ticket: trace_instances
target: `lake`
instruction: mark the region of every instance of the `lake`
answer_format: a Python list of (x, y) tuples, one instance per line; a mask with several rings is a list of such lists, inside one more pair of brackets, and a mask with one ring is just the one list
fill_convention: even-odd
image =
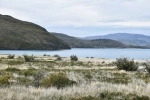
[(115, 59), (121, 57), (127, 57), (131, 59), (133, 58), (135, 59), (139, 59), (143, 60), (141, 59), (147, 60), (145, 59), (150, 59), (150, 49), (117, 49), (115, 48), (111, 49), (105, 48), (107, 49), (95, 48), (74, 48), (70, 50), (59, 50), (55, 51), (41, 50), (0, 50), (0, 54), (10, 54), (21, 55), (25, 54), (30, 55), (44, 55), (42, 54), (52, 55), (57, 54), (63, 57), (70, 57), (70, 55), (74, 55), (73, 54), (78, 56), (79, 57), (85, 58), (86, 57), (93, 57), (100, 58)]

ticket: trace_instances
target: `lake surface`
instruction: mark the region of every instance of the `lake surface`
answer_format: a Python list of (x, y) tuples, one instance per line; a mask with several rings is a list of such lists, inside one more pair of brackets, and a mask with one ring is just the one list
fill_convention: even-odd
[(57, 54), (63, 57), (70, 57), (70, 55), (74, 55), (73, 54), (78, 56), (79, 57), (85, 58), (86, 57), (93, 57), (100, 58), (115, 59), (121, 57), (127, 57), (131, 59), (133, 58), (136, 59), (142, 59), (147, 60), (145, 59), (150, 59), (150, 49), (108, 49), (92, 48), (74, 48), (70, 50), (61, 50), (55, 51), (39, 50), (0, 50), (0, 54), (10, 54), (21, 55), (25, 54), (30, 55), (44, 55), (42, 54), (52, 55)]

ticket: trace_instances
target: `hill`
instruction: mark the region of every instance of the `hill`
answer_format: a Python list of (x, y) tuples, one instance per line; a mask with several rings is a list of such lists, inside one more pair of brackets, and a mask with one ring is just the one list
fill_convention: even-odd
[(85, 37), (84, 39), (90, 40), (97, 39), (110, 39), (119, 41), (127, 45), (143, 46), (147, 46), (150, 45), (150, 36), (143, 35), (139, 34), (135, 34), (123, 33), (117, 33), (115, 34), (111, 34), (100, 36), (93, 36)]
[(90, 40), (85, 40), (75, 37), (70, 36), (60, 33), (51, 33), (54, 35), (59, 38), (63, 40), (67, 43), (73, 48), (127, 48), (125, 47), (127, 46), (122, 43), (115, 40), (106, 39), (102, 39)]
[(59, 39), (53, 35), (48, 33), (47, 30), (40, 26), (33, 23), (19, 20), (7, 15), (1, 15), (0, 13), (0, 50), (48, 50), (65, 49), (70, 49), (69, 45), (60, 39)]

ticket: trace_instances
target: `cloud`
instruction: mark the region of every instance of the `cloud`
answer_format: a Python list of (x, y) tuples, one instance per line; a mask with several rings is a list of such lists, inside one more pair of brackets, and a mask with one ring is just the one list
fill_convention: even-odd
[(0, 0), (0, 13), (3, 14), (7, 14), (19, 19), (28, 21), (33, 22), (40, 25), (45, 27), (45, 28), (49, 29), (49, 27), (101, 27), (138, 27), (136, 28), (143, 27), (150, 27), (150, 18), (146, 17), (150, 15), (149, 8), (150, 10), (150, 0), (91, 0), (40, 0)]

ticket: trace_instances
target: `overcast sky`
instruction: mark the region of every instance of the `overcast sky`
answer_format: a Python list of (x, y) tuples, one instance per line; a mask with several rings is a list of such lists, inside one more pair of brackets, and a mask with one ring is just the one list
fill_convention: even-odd
[(150, 35), (150, 0), (0, 0), (0, 13), (4, 15), (10, 15), (18, 19), (24, 20), (25, 21), (29, 21), (40, 25), (47, 29), (48, 31), (53, 32), (59, 32), (67, 34), (72, 36), (76, 36), (80, 37), (96, 35), (101, 35), (113, 33), (126, 33), (124, 32)]

